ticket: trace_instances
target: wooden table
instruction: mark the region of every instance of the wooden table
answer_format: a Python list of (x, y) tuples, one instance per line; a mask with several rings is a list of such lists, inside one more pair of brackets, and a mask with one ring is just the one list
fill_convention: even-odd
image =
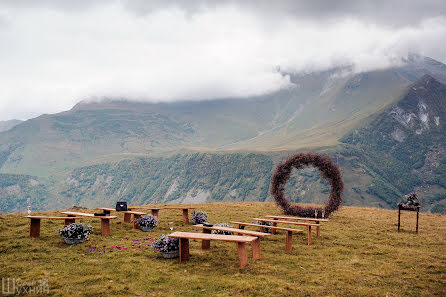
[(416, 219), (416, 233), (418, 233), (419, 218), (419, 214), (420, 206), (403, 206), (402, 203), (399, 203), (398, 206), (398, 233), (400, 230), (400, 224), (401, 210), (410, 211), (415, 211), (417, 212)]
[[(133, 213), (133, 228), (136, 229), (140, 229), (140, 227), (136, 222), (137, 219), (146, 214), (147, 213), (128, 210), (126, 211), (118, 211), (116, 212), (124, 213), (124, 222), (128, 223), (132, 223), (131, 217)], [(111, 211), (116, 211), (116, 209), (112, 208), (105, 207), (101, 208), (97, 208), (104, 211), (104, 213), (109, 214), (110, 214)]]
[(183, 225), (185, 225), (189, 224), (189, 219), (188, 215), (189, 209), (196, 209), (193, 207), (162, 207), (142, 206), (138, 206), (132, 205), (128, 207), (132, 209), (144, 209), (151, 210), (151, 211), (153, 215), (158, 217), (159, 219), (159, 210), (166, 209), (178, 209), (182, 210), (183, 221)]
[(115, 216), (95, 216), (94, 214), (88, 213), (66, 211), (61, 213), (66, 214), (69, 216), (76, 216), (94, 218), (101, 219), (101, 235), (104, 236), (109, 236), (110, 234), (110, 219), (114, 219), (117, 217)]
[(66, 226), (72, 223), (75, 223), (76, 218), (77, 219), (81, 219), (81, 217), (67, 217), (47, 216), (26, 216), (23, 218), (29, 218), (30, 220), (30, 237), (39, 237), (40, 235), (40, 225), (41, 219), (60, 220), (64, 220), (64, 225)]

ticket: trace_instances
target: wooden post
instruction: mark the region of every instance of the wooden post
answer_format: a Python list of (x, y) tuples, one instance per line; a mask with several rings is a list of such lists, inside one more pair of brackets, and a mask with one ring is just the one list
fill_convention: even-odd
[(124, 213), (124, 222), (129, 223), (131, 223), (131, 214), (129, 213)]
[(416, 233), (418, 233), (418, 229), (419, 217), (419, 211), (420, 207), (417, 207), (417, 211), (416, 226)]
[(311, 226), (308, 226), (307, 233), (307, 244), (310, 245), (312, 244), (312, 237), (311, 230)]
[(64, 220), (64, 226), (71, 225), (69, 224), (75, 223), (75, 219), (70, 219), (68, 218)]
[(401, 211), (401, 207), (402, 206), (398, 205), (398, 232), (400, 232), (400, 221)]
[(110, 234), (110, 219), (105, 219), (101, 218), (101, 235), (104, 236), (109, 236)]
[(185, 238), (180, 238), (179, 247), (179, 261), (182, 262), (189, 260), (189, 239)]
[(291, 252), (292, 248), (292, 231), (287, 231), (286, 236), (286, 246), (285, 250), (288, 252)]
[(256, 240), (251, 242), (252, 250), (252, 258), (255, 260), (260, 259), (260, 240), (259, 236)]
[[(316, 228), (316, 237), (319, 237), (320, 235), (320, 226), (318, 226)], [(320, 223), (320, 221), (316, 221), (316, 225), (317, 223), (319, 225)]]
[(183, 220), (183, 225), (187, 225), (189, 222), (188, 213), (188, 209), (184, 209), (182, 210)]
[(42, 220), (35, 218), (31, 218), (30, 225), (30, 237), (39, 237), (40, 235), (40, 221)]
[(151, 211), (152, 215), (157, 217), (159, 220), (159, 209), (152, 209)]
[(239, 260), (240, 268), (241, 268), (245, 267), (248, 263), (248, 257), (246, 249), (246, 244), (243, 242), (237, 242), (237, 247)]
[(134, 214), (133, 227), (133, 229), (141, 229), (141, 227), (136, 223), (137, 219), (139, 219), (141, 216), (142, 215)]
[[(273, 227), (277, 227), (277, 223), (273, 222), (272, 225)], [(272, 234), (276, 234), (276, 229), (272, 229)], [(274, 218), (274, 220), (277, 220), (277, 218)]]
[[(210, 245), (211, 241), (209, 240), (202, 240), (202, 249), (209, 249), (210, 247)], [(203, 228), (203, 233), (210, 234), (211, 234), (211, 230), (209, 229), (207, 229)]]

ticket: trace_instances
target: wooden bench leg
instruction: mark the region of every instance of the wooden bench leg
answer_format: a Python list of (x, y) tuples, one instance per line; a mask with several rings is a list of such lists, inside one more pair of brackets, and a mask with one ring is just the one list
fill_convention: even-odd
[(104, 236), (109, 236), (110, 234), (110, 219), (101, 219), (101, 235)]
[[(276, 234), (277, 233), (276, 229), (272, 229), (272, 234)], [(277, 223), (273, 222), (272, 225), (273, 227), (277, 227)], [(278, 219), (273, 219), (276, 220)]]
[(188, 209), (183, 209), (182, 211), (183, 221), (183, 225), (187, 225), (189, 222), (188, 213)]
[(286, 236), (286, 247), (285, 249), (287, 252), (291, 252), (292, 250), (292, 235), (293, 235), (292, 231), (287, 231)]
[(129, 213), (124, 213), (124, 222), (129, 223), (131, 223), (131, 214)]
[(245, 267), (248, 263), (248, 257), (246, 248), (246, 244), (243, 242), (237, 242), (238, 255), (239, 259), (240, 268), (241, 268)]
[(419, 208), (417, 208), (417, 212), (416, 223), (416, 233), (418, 233), (418, 229), (419, 217)]
[(75, 219), (70, 219), (68, 218), (64, 220), (64, 226), (71, 225), (69, 224), (75, 223)]
[(310, 245), (312, 244), (312, 237), (311, 230), (311, 226), (308, 226), (307, 233), (307, 244)]
[(142, 215), (134, 214), (133, 227), (133, 229), (141, 229), (141, 227), (136, 223), (137, 219), (139, 219), (141, 216)]
[(189, 260), (189, 239), (185, 238), (180, 238), (179, 247), (179, 261), (182, 262)]
[[(317, 226), (316, 229), (316, 237), (320, 237), (320, 226)], [(319, 225), (321, 223), (318, 221), (315, 223)]]
[[(212, 241), (208, 240), (202, 240), (202, 249), (209, 249), (210, 247), (210, 242)], [(203, 229), (203, 233), (211, 234), (211, 230), (209, 229)]]
[(152, 209), (151, 211), (152, 215), (157, 217), (159, 220), (159, 210)]
[(31, 217), (30, 228), (30, 237), (39, 237), (40, 235), (40, 219), (32, 218)]
[(256, 238), (258, 239), (256, 240), (251, 243), (252, 247), (252, 258), (255, 260), (260, 259), (261, 255), (260, 254), (260, 238)]

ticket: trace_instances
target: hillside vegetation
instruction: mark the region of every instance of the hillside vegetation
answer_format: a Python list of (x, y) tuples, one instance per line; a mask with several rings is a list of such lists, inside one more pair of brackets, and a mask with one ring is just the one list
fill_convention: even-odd
[[(421, 214), (419, 234), (415, 234), (415, 213), (404, 212), (402, 218), (402, 231), (398, 234), (396, 211), (350, 207), (342, 207), (321, 229), (321, 238), (313, 238), (313, 245), (306, 245), (306, 232), (293, 236), (293, 252), (285, 253), (285, 236), (283, 232), (261, 241), (261, 260), (253, 261), (249, 256), (249, 265), (241, 270), (238, 266), (236, 247), (233, 243), (212, 242), (210, 251), (202, 251), (200, 241), (190, 241), (190, 261), (179, 264), (178, 259), (166, 260), (144, 244), (131, 244), (138, 240), (151, 243), (151, 237), (169, 233), (168, 221), (174, 222), (174, 231), (197, 231), (191, 226), (181, 226), (181, 213), (176, 210), (160, 212), (161, 223), (152, 233), (145, 233), (133, 230), (131, 224), (123, 223), (122, 213), (111, 223), (111, 237), (101, 237), (99, 221), (84, 219), (96, 229), (89, 242), (74, 246), (65, 245), (56, 230), (64, 224), (60, 221), (42, 221), (41, 238), (29, 238), (29, 220), (23, 218), (23, 214), (11, 214), (0, 216), (0, 278), (19, 278), (26, 282), (47, 278), (50, 296), (263, 296), (446, 296), (446, 215)], [(281, 213), (273, 203), (215, 203), (196, 205), (197, 209), (207, 211), (210, 223), (227, 222), (235, 219), (249, 222), (255, 217)], [(48, 216), (58, 212), (40, 212)], [(118, 251), (116, 246), (127, 247)]]

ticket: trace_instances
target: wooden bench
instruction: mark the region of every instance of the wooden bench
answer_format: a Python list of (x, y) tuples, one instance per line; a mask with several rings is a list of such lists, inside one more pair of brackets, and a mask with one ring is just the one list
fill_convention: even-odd
[(175, 232), (167, 236), (174, 238), (179, 238), (180, 263), (189, 259), (189, 239), (208, 240), (226, 241), (231, 242), (236, 242), (237, 246), (239, 261), (240, 268), (245, 267), (248, 263), (248, 257), (246, 247), (246, 243), (251, 243), (252, 249), (252, 259), (260, 259), (260, 239), (257, 237), (248, 236), (228, 235), (222, 235), (201, 233), (185, 232)]
[(39, 237), (40, 235), (40, 225), (41, 219), (58, 220), (64, 220), (64, 226), (66, 226), (72, 223), (75, 223), (76, 218), (77, 219), (81, 219), (81, 217), (67, 217), (47, 216), (25, 216), (25, 218), (29, 218), (30, 220), (30, 237)]
[[(118, 211), (116, 212), (123, 213), (124, 213), (124, 222), (128, 223), (132, 223), (131, 217), (133, 214), (133, 228), (136, 229), (140, 229), (140, 226), (136, 224), (136, 220), (142, 216), (147, 214), (147, 213), (128, 210), (126, 211)], [(110, 214), (112, 210), (113, 211), (115, 211), (117, 210), (113, 208), (102, 207), (104, 208), (99, 208), (97, 209), (103, 210), (105, 214)]]
[(282, 227), (267, 226), (258, 224), (250, 223), (239, 222), (235, 221), (232, 221), (229, 223), (238, 225), (237, 229), (238, 228), (241, 229), (245, 226), (259, 227), (261, 231), (265, 229), (263, 228), (268, 228), (273, 229), (287, 231), (286, 236), (286, 240), (285, 251), (290, 252), (292, 249), (292, 236), (293, 232), (296, 233), (304, 232), (301, 230), (288, 228)]
[(189, 209), (196, 209), (193, 207), (159, 207), (143, 206), (145, 205), (139, 206), (132, 205), (128, 207), (132, 209), (142, 209), (151, 210), (151, 211), (153, 215), (158, 217), (159, 219), (159, 211), (163, 209), (178, 209), (182, 210), (183, 221), (183, 225), (185, 225), (189, 224), (189, 219), (188, 212), (189, 214)]
[[(275, 223), (289, 224), (293, 225), (306, 226), (307, 228), (307, 244), (311, 246), (312, 240), (311, 227), (318, 227), (321, 225), (311, 223), (307, 223), (295, 222), (278, 220), (274, 220), (258, 218), (252, 218), (255, 220), (262, 222), (269, 222), (274, 224)], [(272, 227), (273, 226), (269, 226), (265, 228)]]
[(104, 236), (109, 236), (110, 234), (110, 219), (114, 219), (117, 217), (115, 216), (95, 216), (94, 214), (88, 213), (76, 212), (66, 211), (61, 213), (65, 214), (69, 216), (76, 216), (94, 218), (101, 219), (101, 235)]
[[(269, 215), (264, 216), (267, 218), (271, 218), (274, 220), (293, 220), (304, 221), (315, 222), (316, 224), (320, 224), (320, 222), (328, 222), (328, 219), (310, 218), (299, 217), (291, 216), (283, 216)], [(316, 229), (316, 237), (319, 237), (320, 235), (320, 226), (317, 226)], [(277, 222), (273, 222), (273, 226), (277, 226)], [(275, 234), (275, 230), (273, 230), (273, 234)]]
[[(272, 234), (261, 232), (246, 230), (235, 228), (216, 226), (215, 225), (211, 227), (204, 226), (203, 224), (196, 224), (198, 225), (194, 225), (194, 227), (202, 228), (203, 229), (203, 233), (211, 234), (211, 231), (214, 230), (237, 233), (235, 234), (240, 235), (247, 235), (256, 236), (261, 238), (269, 236), (273, 235)], [(210, 247), (210, 240), (202, 240), (202, 249), (209, 249)]]

